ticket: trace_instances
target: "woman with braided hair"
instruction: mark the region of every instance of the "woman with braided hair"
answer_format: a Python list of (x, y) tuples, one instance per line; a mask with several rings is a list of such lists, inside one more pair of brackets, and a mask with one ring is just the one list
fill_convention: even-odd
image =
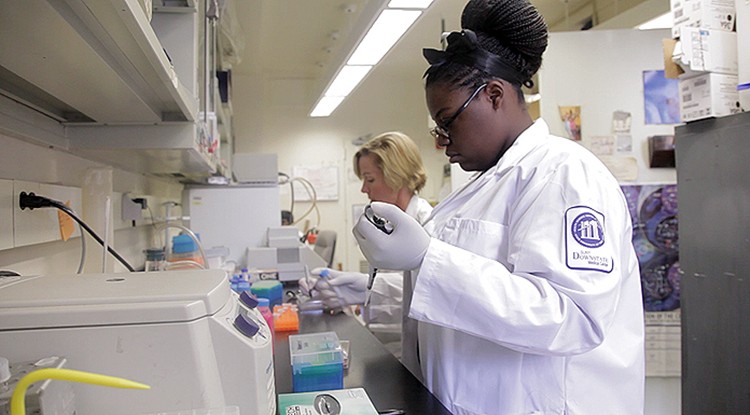
[(391, 205), (372, 202), (373, 214), (392, 223), (389, 234), (380, 230), (370, 218), (360, 218), (353, 231), (372, 267), (411, 270), (413, 290), (408, 316), (417, 321), (419, 364), (425, 385), (455, 414), (643, 414), (644, 384), (644, 330), (639, 268), (631, 240), (632, 226), (625, 199), (615, 178), (597, 158), (576, 142), (551, 135), (544, 120), (531, 120), (520, 87), (531, 85), (547, 45), (547, 24), (528, 0), (470, 0), (462, 13), (462, 31), (449, 34), (446, 50), (424, 50), (429, 66), (426, 73), (426, 104), (437, 126), (431, 131), (451, 163), (458, 163), (463, 169), (476, 172), (467, 184), (450, 195), (436, 207), (423, 226)]

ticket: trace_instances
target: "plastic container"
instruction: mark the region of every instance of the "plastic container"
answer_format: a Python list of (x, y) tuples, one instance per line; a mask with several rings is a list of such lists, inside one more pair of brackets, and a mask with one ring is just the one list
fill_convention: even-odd
[(231, 289), (237, 293), (241, 293), (244, 291), (250, 291), (251, 287), (250, 283), (242, 279), (239, 275), (235, 274), (229, 278), (230, 284)]
[(220, 247), (215, 247), (208, 249), (204, 249), (206, 257), (207, 265), (208, 269), (223, 269), (230, 252), (228, 248), (222, 246)]
[(274, 317), (273, 313), (270, 308), (269, 304), (269, 300), (265, 298), (259, 298), (258, 309), (263, 317), (266, 321), (273, 336), (274, 328)]
[[(196, 242), (188, 235), (184, 234), (180, 234), (172, 238), (172, 251), (169, 258), (169, 262), (192, 261), (202, 265), (205, 265)], [(201, 239), (197, 233), (196, 238)]]
[(144, 269), (146, 272), (161, 271), (165, 270), (166, 264), (166, 259), (165, 250), (162, 248), (149, 248), (144, 251), (146, 255), (146, 259)]
[(281, 304), (283, 305), (273, 306), (274, 327), (276, 332), (299, 331), (299, 320), (298, 309), (296, 305), (288, 304)]
[(343, 354), (341, 345), (335, 332), (322, 332), (318, 333), (289, 336), (290, 357), (292, 368), (293, 392), (302, 392), (343, 389)]
[(274, 280), (262, 280), (256, 282), (251, 285), (251, 292), (260, 298), (268, 298), (271, 307), (282, 304), (283, 288), (281, 282)]

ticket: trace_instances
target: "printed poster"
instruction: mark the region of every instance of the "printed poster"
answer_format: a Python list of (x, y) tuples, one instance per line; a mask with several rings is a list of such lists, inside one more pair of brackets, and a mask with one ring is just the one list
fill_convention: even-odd
[(581, 127), (580, 106), (558, 106), (561, 119), (568, 138), (575, 141), (581, 141)]
[(646, 329), (646, 376), (680, 376), (681, 370), (680, 290), (680, 280), (678, 226), (677, 185), (625, 185), (622, 189), (626, 197), (633, 225), (633, 243), (640, 266)]
[(676, 124), (680, 123), (679, 91), (679, 80), (666, 78), (664, 75), (664, 70), (652, 70), (643, 72), (644, 100), (645, 124)]

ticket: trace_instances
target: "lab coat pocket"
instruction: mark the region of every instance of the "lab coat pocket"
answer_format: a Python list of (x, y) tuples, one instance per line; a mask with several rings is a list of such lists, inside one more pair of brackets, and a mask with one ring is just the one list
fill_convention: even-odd
[(486, 258), (497, 260), (504, 263), (508, 255), (508, 227), (499, 223), (476, 219), (466, 218), (454, 218), (450, 219), (441, 233), (441, 239), (450, 244), (464, 249)]

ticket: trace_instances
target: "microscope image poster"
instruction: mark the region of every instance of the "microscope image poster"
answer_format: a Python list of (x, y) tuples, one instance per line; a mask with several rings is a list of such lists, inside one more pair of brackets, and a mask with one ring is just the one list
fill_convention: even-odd
[(680, 282), (678, 228), (677, 185), (628, 185), (621, 186), (627, 201), (633, 225), (633, 244), (639, 261), (644, 309), (645, 309), (646, 371), (647, 376), (680, 376), (681, 368), (680, 293)]
[(632, 186), (622, 186), (628, 205), (633, 225), (633, 242), (640, 266), (645, 311), (671, 311), (680, 307), (679, 282), (678, 228), (677, 213), (677, 185), (634, 185)]

